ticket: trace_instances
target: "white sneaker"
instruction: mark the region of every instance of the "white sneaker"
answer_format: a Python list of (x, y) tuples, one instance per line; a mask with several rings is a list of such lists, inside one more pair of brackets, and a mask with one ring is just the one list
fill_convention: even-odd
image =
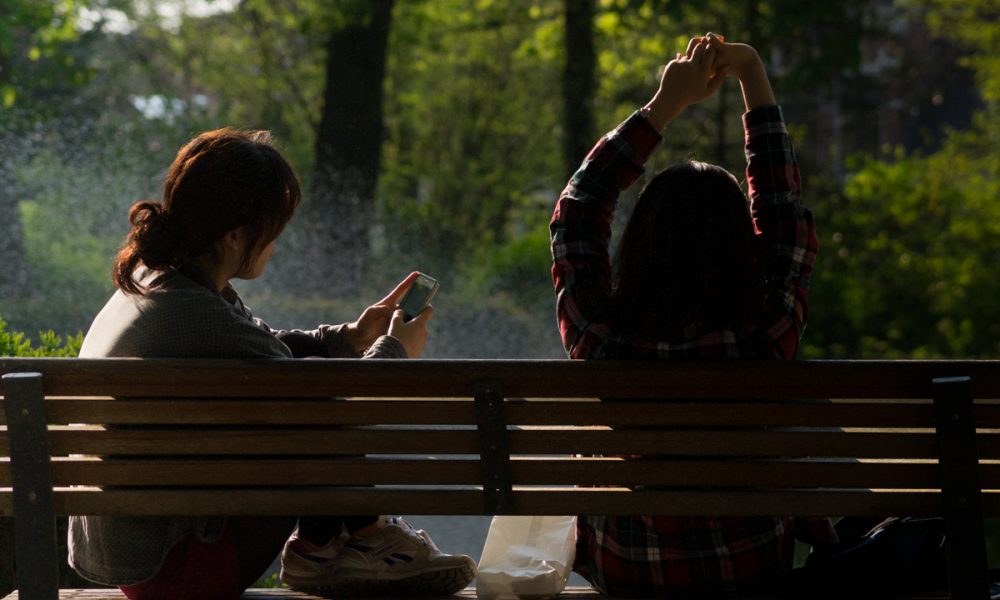
[(330, 580), (334, 562), (342, 548), (346, 538), (337, 539), (325, 546), (318, 546), (304, 539), (297, 537), (297, 530), (286, 543), (281, 554), (281, 568), (279, 577), (286, 585), (298, 589), (313, 589), (327, 587)]
[(422, 530), (416, 530), (401, 517), (383, 517), (381, 530), (376, 534), (363, 538), (350, 540), (342, 547), (334, 562), (328, 586), (340, 593), (353, 595), (378, 594), (441, 596), (451, 595), (465, 588), (476, 576), (476, 564), (470, 557), (463, 555), (450, 555), (440, 552), (428, 534)]

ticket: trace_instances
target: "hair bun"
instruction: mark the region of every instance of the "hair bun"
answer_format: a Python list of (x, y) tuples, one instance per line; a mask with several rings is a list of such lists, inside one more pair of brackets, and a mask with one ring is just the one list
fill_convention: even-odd
[(167, 230), (168, 216), (161, 202), (147, 200), (136, 202), (132, 207), (129, 214), (129, 220), (132, 226), (130, 234), (130, 239), (140, 260), (148, 267), (156, 269), (173, 266), (174, 258)]
[(129, 220), (134, 229), (139, 228), (154, 227), (164, 219), (165, 213), (162, 203), (149, 200), (143, 200), (135, 203), (132, 207), (129, 214)]

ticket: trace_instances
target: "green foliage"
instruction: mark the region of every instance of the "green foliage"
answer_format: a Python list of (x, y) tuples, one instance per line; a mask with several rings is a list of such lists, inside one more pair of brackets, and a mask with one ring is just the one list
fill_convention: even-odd
[[(688, 36), (710, 30), (756, 45), (767, 60), (805, 167), (807, 202), (816, 210), (822, 240), (805, 355), (814, 356), (996, 356), (998, 312), (989, 301), (997, 292), (997, 131), (1000, 84), (996, 3), (989, 0), (901, 0), (892, 7), (869, 0), (821, 3), (780, 0), (753, 1), (599, 0), (594, 26), (600, 84), (593, 102), (598, 132), (606, 131), (647, 100), (657, 84), (658, 68), (684, 47)], [(28, 298), (0, 298), (0, 309), (22, 330), (84, 328), (110, 292), (108, 272), (132, 200), (154, 196), (176, 148), (194, 132), (223, 125), (272, 129), (308, 184), (324, 83), (327, 39), (331, 30), (366, 16), (366, 2), (243, 0), (230, 10), (208, 16), (186, 12), (168, 23), (150, 0), (11, 0), (0, 13), (0, 99), (25, 112), (0, 111), (4, 218), (21, 218), (33, 280)], [(434, 273), (446, 284), (438, 300), (440, 336), (454, 341), (447, 351), (459, 357), (469, 330), (509, 324), (515, 332), (554, 332), (546, 229), (550, 209), (567, 175), (560, 155), (562, 90), (564, 0), (396, 0), (393, 15), (385, 90), (385, 133), (369, 285), (375, 296), (412, 267)], [(962, 51), (961, 65), (974, 69), (985, 106), (970, 130), (937, 137), (924, 153), (878, 153), (871, 113), (888, 86), (911, 88), (906, 101), (932, 86), (950, 86), (906, 65), (873, 78), (861, 73), (862, 38), (895, 44), (891, 27), (912, 18), (925, 19), (934, 35)], [(730, 81), (716, 98), (690, 109), (671, 127), (649, 170), (691, 156), (742, 171), (739, 85)], [(312, 319), (352, 318), (372, 297), (306, 302), (255, 283), (247, 297), (266, 317), (296, 325)], [(830, 138), (830, 109), (823, 97), (842, 90), (845, 140)], [(122, 11), (131, 29), (115, 34), (80, 8)], [(863, 153), (843, 171), (829, 162), (842, 147)], [(142, 114), (136, 107), (157, 96), (173, 110)], [(533, 342), (513, 342), (506, 355), (532, 351)], [(626, 194), (621, 213), (627, 214), (632, 198)]]
[(550, 134), (559, 130), (558, 95), (551, 85), (560, 78), (561, 28), (557, 2), (484, 2), (473, 4), (456, 0), (444, 2), (410, 3), (399, 6), (394, 16), (395, 33), (390, 50), (386, 91), (386, 120), (389, 138), (384, 145), (379, 211), (391, 235), (389, 251), (408, 255), (423, 254), (422, 248), (449, 258), (472, 254), (478, 247), (502, 243), (511, 208), (527, 202), (535, 192), (558, 189), (561, 176), (559, 138)]
[(39, 340), (36, 346), (22, 332), (7, 331), (7, 323), (0, 316), (0, 356), (29, 357), (74, 357), (78, 355), (83, 339), (82, 332), (72, 336), (68, 336), (65, 340), (51, 330), (44, 332), (39, 332)]
[[(520, 319), (536, 322), (536, 327), (543, 331), (552, 326), (553, 296), (551, 274), (551, 257), (547, 219), (539, 218), (531, 229), (508, 234), (507, 241), (500, 244), (485, 244), (477, 248), (469, 260), (463, 263), (455, 279), (461, 286), (458, 296), (461, 302), (472, 307), (479, 305), (487, 298), (494, 306), (508, 306), (508, 312)], [(538, 347), (525, 344), (524, 347)]]
[[(77, 65), (77, 57), (67, 50), (67, 46), (78, 40), (81, 35), (77, 28), (80, 10), (90, 3), (86, 0), (56, 0), (41, 2), (34, 0), (5, 0), (4, 10), (0, 10), (0, 108), (7, 110), (17, 105), (30, 106), (33, 99), (31, 91), (41, 87), (60, 86), (68, 82), (74, 85), (81, 85), (91, 74)], [(13, 64), (20, 66), (17, 70), (12, 69)]]
[(270, 589), (275, 588), (283, 588), (285, 587), (279, 578), (277, 574), (272, 574), (268, 576), (261, 578), (252, 585), (251, 588), (266, 588)]
[(968, 46), (972, 51), (963, 62), (975, 68), (985, 104), (968, 131), (949, 133), (940, 149), (928, 155), (898, 153), (890, 162), (861, 158), (843, 190), (829, 190), (820, 196), (817, 212), (826, 217), (821, 240), (821, 256), (814, 281), (813, 310), (806, 354), (810, 356), (895, 357), (1000, 357), (1000, 308), (994, 300), (1000, 292), (1000, 168), (1000, 95), (995, 93), (1000, 80), (994, 48), (1000, 34), (996, 3), (958, 0), (931, 0), (909, 4), (920, 5), (932, 30)]
[(469, 290), (476, 294), (482, 293), (497, 294), (505, 291), (516, 292), (527, 281), (542, 282), (548, 294), (552, 282), (548, 279), (552, 260), (549, 245), (549, 235), (547, 222), (543, 221), (530, 230), (518, 235), (511, 236), (509, 240), (501, 245), (484, 245), (476, 250), (463, 273), (463, 279)]
[(0, 147), (18, 158), (0, 169), (5, 186), (0, 197), (12, 203), (22, 227), (23, 251), (32, 271), (32, 280), (22, 297), (0, 297), (0, 311), (20, 328), (28, 331), (55, 325), (68, 330), (84, 329), (113, 290), (110, 273), (112, 259), (128, 228), (127, 211), (134, 201), (157, 196), (157, 178), (185, 136), (161, 121), (145, 120), (134, 123), (107, 117), (100, 127), (80, 126), (72, 119), (51, 123), (17, 110), (0, 115)]
[(908, 4), (912, 4), (923, 8), (926, 12), (927, 22), (936, 34), (950, 38), (973, 50), (971, 54), (963, 58), (962, 63), (976, 71), (980, 81), (980, 92), (987, 102), (1000, 102), (1000, 57), (996, 50), (1000, 45), (1000, 5), (994, 0), (909, 0)]
[(1000, 357), (1000, 314), (995, 299), (1000, 292), (1000, 204), (1000, 159), (994, 150), (1000, 142), (1000, 127), (983, 113), (972, 131), (952, 134), (939, 152), (926, 156), (901, 156), (891, 164), (865, 158), (842, 194), (826, 198), (817, 209), (827, 217), (822, 232), (821, 257), (814, 282), (813, 320), (808, 338), (810, 354), (820, 355), (833, 349), (836, 355), (870, 357)]

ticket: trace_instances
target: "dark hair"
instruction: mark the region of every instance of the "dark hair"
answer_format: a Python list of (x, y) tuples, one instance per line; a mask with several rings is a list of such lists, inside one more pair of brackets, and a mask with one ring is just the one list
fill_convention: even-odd
[(199, 134), (181, 148), (167, 173), (162, 202), (139, 201), (130, 208), (129, 219), (132, 227), (115, 259), (113, 278), (118, 288), (127, 293), (143, 294), (144, 289), (134, 278), (134, 271), (141, 264), (158, 270), (178, 267), (189, 259), (211, 253), (215, 243), (235, 228), (246, 227), (253, 244), (249, 244), (242, 258), (244, 267), (250, 267), (259, 250), (278, 237), (301, 199), (301, 187), (297, 176), (292, 168), (272, 145), (270, 133), (265, 131), (246, 131), (224, 128)]
[(612, 305), (616, 322), (623, 333), (645, 332), (664, 339), (690, 323), (705, 327), (739, 330), (754, 304), (759, 290), (755, 256), (754, 230), (746, 198), (734, 176), (721, 167), (708, 163), (689, 161), (671, 166), (658, 173), (642, 190), (624, 231), (616, 254)]

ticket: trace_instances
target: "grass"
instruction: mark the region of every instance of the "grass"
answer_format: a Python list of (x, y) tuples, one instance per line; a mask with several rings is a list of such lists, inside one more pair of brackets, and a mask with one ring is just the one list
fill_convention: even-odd
[(250, 588), (285, 588), (284, 584), (279, 579), (277, 574), (272, 574), (272, 575), (262, 578), (255, 582)]

